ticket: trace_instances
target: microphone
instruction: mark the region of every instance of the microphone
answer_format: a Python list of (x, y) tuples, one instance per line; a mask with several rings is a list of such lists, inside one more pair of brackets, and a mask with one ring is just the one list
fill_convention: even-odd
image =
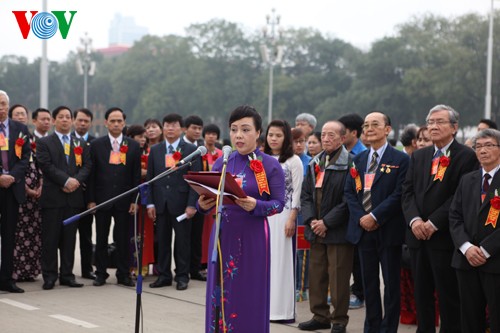
[(232, 151), (232, 147), (228, 145), (226, 145), (222, 148), (223, 154), (223, 164), (227, 164), (229, 156), (230, 155)]
[(178, 162), (177, 166), (180, 166), (185, 164), (189, 162), (198, 156), (204, 156), (207, 152), (207, 148), (204, 146), (199, 146), (196, 150), (189, 155), (185, 157), (185, 158)]

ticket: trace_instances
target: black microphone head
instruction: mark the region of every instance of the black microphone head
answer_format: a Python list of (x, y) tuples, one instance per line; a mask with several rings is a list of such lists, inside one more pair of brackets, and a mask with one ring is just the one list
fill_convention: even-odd
[(200, 146), (196, 149), (199, 150), (201, 154), (199, 155), (203, 156), (207, 154), (207, 148), (204, 146)]

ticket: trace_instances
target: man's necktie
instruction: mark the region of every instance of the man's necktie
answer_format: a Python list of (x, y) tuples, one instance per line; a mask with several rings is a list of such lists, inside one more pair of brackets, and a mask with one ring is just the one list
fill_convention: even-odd
[(487, 194), (489, 190), (490, 184), (489, 185), (489, 180), (491, 177), (491, 175), (487, 173), (484, 176), (483, 184), (482, 189), (482, 193)]
[[(370, 190), (364, 190), (362, 202), (363, 207), (367, 213), (371, 212), (372, 208), (371, 197), (371, 187)], [(374, 174), (376, 171), (378, 163), (377, 162), (378, 155), (375, 151), (372, 156), (372, 159), (368, 169), (367, 174)]]
[(69, 162), (69, 154), (66, 154), (66, 148), (67, 146), (65, 145), (69, 145), (69, 137), (67, 135), (63, 135), (62, 138), (64, 146), (65, 151), (66, 161)]
[(119, 145), (117, 140), (115, 139), (113, 142), (113, 150), (114, 152), (118, 152), (119, 150)]
[(173, 154), (174, 153), (174, 149), (172, 145), (169, 145), (168, 148), (168, 154)]
[[(3, 173), (8, 173), (9, 169), (8, 162), (8, 151), (6, 150), (2, 150), (1, 153), (2, 163), (2, 167)], [(2, 123), (0, 123), (0, 133), (2, 133), (3, 134), (5, 138), (7, 138), (5, 129), (5, 125)]]

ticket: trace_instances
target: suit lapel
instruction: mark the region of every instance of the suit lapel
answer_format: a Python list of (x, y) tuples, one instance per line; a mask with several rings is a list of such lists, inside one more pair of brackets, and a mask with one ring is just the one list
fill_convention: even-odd
[(393, 148), (388, 144), (383, 155), (382, 156), (380, 161), (375, 172), (375, 177), (372, 186), (380, 179), (383, 173), (380, 171), (381, 167), (381, 165), (385, 164), (386, 165), (391, 165), (393, 158)]
[[(500, 188), (500, 172), (496, 172), (490, 185), (488, 193), (487, 193), (483, 202), (480, 206), (480, 208), (478, 214), (480, 214), (482, 210), (483, 210), (489, 207), (489, 203), (490, 199), (494, 197), (495, 193), (495, 189), (496, 190)], [(476, 185), (474, 185), (474, 192), (477, 188), (480, 197), (480, 189), (482, 185), (481, 180), (482, 182), (482, 173), (483, 172), (479, 171), (475, 173), (478, 175), (476, 181)], [(477, 196), (472, 197), (477, 199)], [(477, 183), (479, 183), (479, 186), (477, 186)]]

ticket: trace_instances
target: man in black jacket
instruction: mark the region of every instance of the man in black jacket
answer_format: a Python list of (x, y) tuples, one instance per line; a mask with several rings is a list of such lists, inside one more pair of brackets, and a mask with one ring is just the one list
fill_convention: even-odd
[[(310, 297), (310, 310), (314, 315), (311, 320), (299, 324), (299, 329), (309, 331), (329, 328), (333, 325), (331, 332), (336, 333), (344, 333), (349, 319), (347, 314), (349, 306), (349, 283), (353, 260), (353, 246), (346, 241), (345, 237), (348, 221), (348, 212), (347, 205), (343, 200), (344, 187), (351, 159), (349, 153), (343, 146), (345, 134), (345, 128), (343, 124), (337, 121), (330, 121), (323, 125), (321, 139), (324, 151), (310, 162), (306, 179), (303, 184), (301, 199), (302, 213), (306, 227), (305, 232), (305, 238), (311, 242), (309, 273)], [(332, 313), (327, 302), (328, 288), (330, 286), (331, 302), (334, 309)]]
[[(25, 291), (18, 287), (12, 277), (13, 269), (13, 255), (15, 244), (15, 234), (18, 217), (18, 205), (26, 200), (25, 187), (25, 172), (28, 162), (30, 154), (29, 141), (29, 133), (26, 126), (7, 117), (9, 106), (9, 98), (6, 92), (0, 90), (0, 218), (1, 258), (0, 275), (0, 290), (15, 293), (21, 293)], [(24, 138), (24, 142), (21, 147), (16, 153), (16, 147), (18, 138)]]
[(454, 137), (458, 129), (459, 114), (451, 107), (444, 105), (437, 105), (430, 110), (426, 119), (429, 132), (434, 145), (417, 150), (412, 154), (410, 164), (403, 187), (402, 203), (406, 222), (408, 226), (406, 233), (406, 242), (410, 250), (415, 288), (415, 299), (417, 311), (418, 332), (435, 332), (435, 305), (434, 293), (438, 293), (442, 332), (460, 332), (460, 301), (455, 270), (450, 265), (454, 249), (449, 229), (449, 211), (453, 196), (460, 180), (463, 175), (478, 168), (476, 156), (471, 149), (457, 142)]
[[(139, 144), (134, 140), (123, 136), (122, 131), (125, 125), (125, 119), (123, 111), (119, 108), (114, 107), (107, 110), (105, 114), (105, 122), (108, 129), (108, 134), (92, 141), (91, 146), (91, 155), (93, 166), (92, 173), (89, 180), (88, 207), (89, 209), (121, 194), (139, 185), (141, 174), (141, 152)], [(109, 275), (106, 271), (108, 265), (107, 260), (108, 238), (112, 216), (114, 219), (113, 238), (117, 248), (118, 255), (116, 276), (118, 285), (135, 286), (129, 274), (130, 250), (129, 246), (131, 217), (136, 211), (136, 206), (134, 202), (135, 195), (129, 195), (99, 209), (95, 214), (96, 220), (96, 278), (93, 283), (95, 287), (104, 285)]]
[(82, 185), (88, 178), (91, 168), (90, 151), (84, 142), (70, 135), (72, 123), (72, 113), (68, 107), (59, 106), (52, 113), (55, 129), (54, 133), (37, 141), (37, 158), (38, 164), (43, 174), (43, 186), (40, 204), (42, 211), (42, 272), (44, 281), (43, 289), (52, 290), (58, 277), (58, 249), (60, 249), (61, 263), (59, 277), (60, 284), (72, 287), (80, 287), (84, 285), (76, 282), (73, 270), (77, 223), (72, 223), (63, 227), (62, 221), (80, 212), (84, 207), (84, 197)]
[[(92, 238), (92, 226), (94, 217), (91, 213), (81, 218), (78, 222), (78, 228), (80, 249), (81, 267), (82, 277), (88, 279), (95, 279), (95, 273), (93, 272), (92, 261), (92, 253), (93, 249)], [(72, 134), (76, 137), (85, 141), (88, 147), (95, 138), (94, 136), (90, 135), (89, 131), (92, 124), (93, 116), (92, 112), (88, 109), (82, 108), (74, 111), (74, 126), (75, 130)], [(84, 186), (85, 196), (85, 205), (88, 206), (88, 195), (86, 186)]]

